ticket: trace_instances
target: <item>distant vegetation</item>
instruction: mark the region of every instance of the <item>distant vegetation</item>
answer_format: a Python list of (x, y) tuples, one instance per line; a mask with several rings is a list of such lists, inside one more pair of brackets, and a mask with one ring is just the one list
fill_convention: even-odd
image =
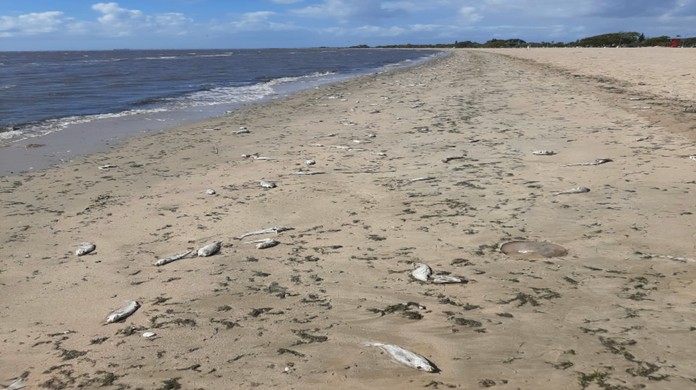
[[(646, 38), (644, 34), (637, 32), (617, 32), (615, 33), (604, 34), (583, 38), (573, 42), (527, 42), (521, 39), (509, 39), (505, 40), (497, 39), (492, 39), (484, 43), (468, 41), (455, 41), (454, 43), (438, 44), (407, 44), (380, 46), (375, 46), (379, 48), (508, 48), (531, 47), (640, 47), (669, 46), (674, 38), (667, 36), (661, 36)], [(696, 37), (684, 38), (676, 37), (681, 40), (679, 47), (696, 47)], [(358, 48), (370, 48), (366, 45), (352, 46)]]

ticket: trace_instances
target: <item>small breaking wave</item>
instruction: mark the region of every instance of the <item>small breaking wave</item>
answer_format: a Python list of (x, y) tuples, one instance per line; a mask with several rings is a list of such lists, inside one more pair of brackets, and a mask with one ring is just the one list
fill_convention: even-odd
[(167, 111), (164, 107), (145, 110), (129, 110), (116, 113), (110, 113), (79, 116), (71, 116), (67, 117), (50, 119), (38, 122), (16, 126), (7, 131), (0, 132), (0, 140), (14, 142), (46, 135), (63, 130), (71, 126), (88, 123), (98, 120), (107, 119), (111, 119)]

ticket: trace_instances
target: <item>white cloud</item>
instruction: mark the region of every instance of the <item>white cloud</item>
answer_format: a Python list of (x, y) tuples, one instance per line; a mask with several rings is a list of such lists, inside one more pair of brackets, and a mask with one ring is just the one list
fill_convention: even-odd
[(481, 14), (473, 7), (469, 6), (465, 6), (459, 9), (459, 14), (465, 23), (475, 23), (483, 18)]
[(56, 32), (69, 19), (65, 18), (63, 12), (53, 11), (37, 13), (30, 13), (17, 16), (0, 16), (0, 37), (27, 36)]
[(165, 13), (150, 15), (146, 15), (141, 10), (128, 9), (120, 7), (118, 3), (111, 2), (109, 3), (97, 3), (92, 6), (92, 9), (102, 14), (97, 20), (102, 29), (103, 33), (110, 36), (119, 37), (131, 36), (137, 33), (144, 32), (150, 32), (162, 35), (185, 35), (188, 31), (189, 27), (193, 25), (193, 20), (180, 13)]
[(385, 27), (373, 26), (369, 26), (365, 25), (357, 28), (356, 30), (359, 36), (368, 37), (395, 37), (403, 35), (407, 31), (405, 28), (397, 26)]
[(239, 18), (228, 23), (218, 24), (211, 25), (211, 29), (217, 31), (236, 32), (247, 31), (283, 31), (300, 29), (296, 26), (288, 23), (279, 23), (271, 21), (272, 17), (278, 15), (274, 12), (268, 11), (258, 11), (242, 14)]
[(97, 20), (109, 35), (116, 36), (130, 36), (134, 31), (145, 23), (145, 16), (140, 10), (130, 10), (122, 8), (116, 3), (98, 3), (93, 5), (92, 9), (103, 14)]
[(293, 14), (304, 17), (309, 17), (327, 19), (334, 19), (340, 22), (357, 21), (375, 21), (400, 15), (404, 15), (408, 9), (413, 8), (413, 3), (409, 2), (385, 2), (378, 0), (323, 0), (323, 3), (299, 9), (293, 11)]

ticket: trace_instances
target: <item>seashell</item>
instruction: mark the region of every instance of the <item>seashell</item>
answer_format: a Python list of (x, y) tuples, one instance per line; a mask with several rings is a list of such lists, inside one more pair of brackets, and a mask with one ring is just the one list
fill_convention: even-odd
[(309, 159), (305, 161), (305, 164), (308, 165), (315, 165), (316, 163), (316, 161), (312, 159)]
[(211, 195), (215, 195), (216, 193), (216, 191), (212, 189), (207, 189), (206, 192), (206, 194)]
[(147, 338), (152, 338), (156, 336), (156, 333), (147, 331), (149, 332), (144, 332), (142, 333), (142, 337)]
[(217, 253), (221, 248), (222, 241), (216, 241), (203, 247), (199, 249), (198, 248), (197, 255), (200, 257), (206, 257), (211, 256)]
[(114, 323), (126, 318), (134, 313), (141, 305), (136, 301), (129, 301), (126, 305), (121, 308), (114, 311), (107, 316), (106, 323)]
[(82, 256), (88, 254), (92, 252), (96, 249), (96, 245), (92, 243), (88, 242), (84, 242), (77, 248), (75, 252), (76, 256)]
[(371, 347), (376, 347), (381, 349), (387, 353), (391, 358), (397, 362), (407, 366), (413, 368), (428, 372), (434, 373), (439, 372), (439, 369), (431, 362), (426, 358), (418, 354), (403, 348), (397, 345), (374, 342), (369, 342), (364, 345)]

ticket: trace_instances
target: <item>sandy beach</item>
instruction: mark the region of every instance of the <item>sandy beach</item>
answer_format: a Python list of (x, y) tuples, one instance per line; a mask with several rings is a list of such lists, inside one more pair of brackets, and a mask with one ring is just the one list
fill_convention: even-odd
[[(267, 389), (487, 388), (504, 389), (684, 389), (696, 387), (696, 215), (696, 51), (687, 49), (615, 49), (455, 50), (450, 56), (406, 70), (369, 76), (305, 91), (281, 100), (250, 106), (217, 119), (125, 141), (108, 152), (91, 155), (42, 171), (0, 178), (0, 337), (0, 388), (18, 379), (30, 389)], [(438, 368), (434, 374), (399, 364), (369, 342), (393, 344), (424, 356)], [(547, 258), (527, 249), (505, 255), (500, 245), (516, 240), (557, 244), (568, 253)], [(429, 265), (434, 273), (462, 277), (463, 283), (441, 284), (415, 280), (411, 273), (419, 262)], [(106, 324), (107, 315), (132, 300), (141, 306), (120, 322)], [(220, 240), (222, 249), (211, 257), (195, 257), (197, 249)], [(160, 267), (154, 261), (190, 250), (193, 254)], [(83, 241), (96, 244), (96, 250), (80, 257), (74, 253)], [(243, 237), (247, 232), (283, 226), (292, 230)], [(276, 239), (276, 246), (257, 250), (255, 240)], [(274, 189), (260, 186), (261, 180), (275, 183)]]

